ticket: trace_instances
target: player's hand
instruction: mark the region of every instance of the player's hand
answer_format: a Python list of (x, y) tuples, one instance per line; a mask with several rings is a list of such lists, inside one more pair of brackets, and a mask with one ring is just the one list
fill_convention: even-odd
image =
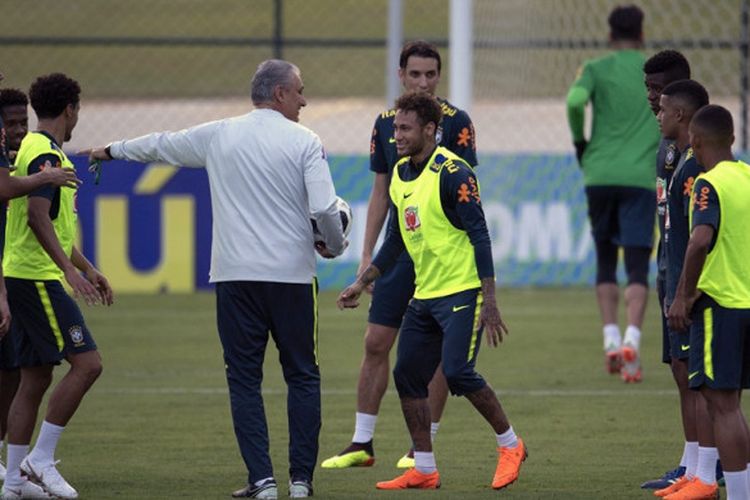
[(2, 294), (0, 297), (0, 339), (4, 337), (8, 332), (10, 327), (11, 319), (11, 315), (8, 304), (6, 294)]
[(691, 297), (685, 297), (683, 294), (679, 293), (675, 296), (674, 300), (667, 313), (667, 320), (668, 326), (671, 330), (679, 332), (686, 331), (691, 324), (690, 313), (696, 300), (700, 294), (696, 289), (696, 293)]
[(576, 150), (576, 156), (579, 166), (583, 167), (582, 159), (588, 143), (585, 139), (580, 141), (574, 142), (575, 152)]
[(45, 182), (53, 185), (57, 187), (67, 187), (77, 189), (82, 182), (77, 176), (76, 172), (74, 169), (67, 167), (61, 168), (49, 167), (45, 167), (39, 175), (44, 178)]
[(314, 244), (315, 249), (320, 256), (326, 259), (332, 259), (336, 257), (327, 249), (325, 242), (321, 241), (316, 241)]
[(97, 161), (108, 161), (113, 159), (108, 152), (106, 146), (101, 147), (97, 147), (88, 149), (81, 150), (76, 153), (79, 155), (87, 155), (89, 158), (89, 162), (93, 163)]
[(89, 281), (79, 274), (77, 270), (74, 267), (73, 269), (66, 271), (64, 275), (66, 280), (71, 287), (76, 298), (83, 298), (88, 305), (95, 305), (102, 299), (99, 290)]
[(361, 282), (357, 281), (352, 284), (343, 291), (342, 291), (337, 300), (337, 305), (339, 309), (350, 308), (356, 308), (359, 304), (358, 299), (364, 288)]
[(96, 268), (92, 267), (85, 273), (86, 279), (93, 285), (94, 285), (99, 293), (100, 299), (102, 304), (109, 306), (113, 304), (113, 291), (107, 279)]
[[(372, 261), (372, 255), (367, 255), (366, 257), (364, 254), (357, 269), (356, 276), (359, 276), (368, 268)], [(365, 287), (364, 291), (369, 294), (373, 294), (374, 285), (374, 281)]]
[(508, 335), (509, 331), (502, 319), (498, 308), (494, 301), (485, 301), (482, 305), (478, 322), (477, 329), (483, 328), (489, 347), (497, 347), (503, 341), (503, 337)]

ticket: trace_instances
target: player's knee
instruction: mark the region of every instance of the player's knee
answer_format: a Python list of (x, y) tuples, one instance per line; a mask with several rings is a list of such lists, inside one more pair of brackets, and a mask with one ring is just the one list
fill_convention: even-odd
[(624, 252), (625, 267), (628, 280), (628, 285), (636, 284), (648, 286), (648, 274), (651, 249), (639, 247), (625, 247)]
[(97, 351), (90, 351), (90, 352), (78, 355), (72, 363), (72, 369), (76, 371), (77, 375), (83, 380), (86, 385), (92, 385), (99, 377), (103, 370), (101, 358)]
[(464, 395), (475, 391), (479, 389), (477, 382), (478, 381), (478, 377), (473, 369), (468, 369), (464, 366), (444, 366), (443, 370), (449, 390), (454, 395)]
[(398, 329), (384, 326), (371, 324), (368, 327), (365, 337), (365, 356), (368, 358), (387, 359), (396, 337)]
[(400, 358), (394, 367), (393, 372), (394, 381), (399, 397), (426, 398), (428, 394), (428, 389), (429, 379), (419, 370), (415, 369), (416, 365), (402, 358)]
[(596, 276), (596, 284), (613, 283), (617, 282), (616, 274), (617, 264), (617, 246), (608, 241), (600, 241), (596, 243), (596, 265), (597, 269)]
[(681, 392), (689, 391), (688, 378), (688, 368), (686, 360), (683, 360), (672, 358), (670, 365), (673, 377), (678, 387)]

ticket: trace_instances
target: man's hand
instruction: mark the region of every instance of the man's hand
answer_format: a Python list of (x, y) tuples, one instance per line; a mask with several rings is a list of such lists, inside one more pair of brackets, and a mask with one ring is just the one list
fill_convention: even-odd
[(503, 340), (503, 335), (507, 336), (509, 332), (500, 315), (499, 309), (494, 301), (484, 301), (481, 307), (477, 328), (479, 329), (484, 328), (484, 332), (487, 339), (487, 342), (490, 347), (497, 347)]
[[(363, 255), (357, 270), (356, 275), (359, 276), (369, 267), (372, 261), (372, 255)], [(369, 284), (365, 287), (365, 291), (369, 294), (372, 294), (374, 289), (374, 282)]]
[(45, 180), (45, 184), (49, 183), (57, 187), (67, 187), (77, 189), (82, 182), (77, 176), (75, 170), (68, 167), (63, 168), (47, 167), (42, 169), (39, 175)]
[(96, 268), (92, 267), (85, 273), (86, 279), (93, 285), (95, 286), (99, 293), (100, 299), (102, 304), (109, 306), (113, 304), (113, 291), (107, 279)]
[(585, 139), (580, 141), (574, 142), (575, 152), (576, 150), (576, 156), (579, 166), (583, 167), (582, 160), (585, 151), (588, 143)]
[(356, 308), (359, 304), (358, 299), (364, 289), (363, 285), (360, 281), (356, 281), (348, 287), (343, 291), (342, 291), (337, 300), (337, 305), (339, 309), (350, 308)]
[[(317, 241), (313, 244), (316, 250), (320, 256), (326, 259), (332, 259), (337, 256), (333, 254), (326, 248), (325, 242), (321, 241)], [(349, 244), (348, 240), (345, 240), (344, 245), (345, 250)]]
[(0, 339), (8, 333), (11, 321), (11, 315), (8, 304), (7, 300), (7, 296), (4, 292), (0, 297)]
[(82, 297), (88, 305), (96, 305), (101, 299), (101, 295), (98, 289), (89, 281), (80, 275), (75, 268), (65, 271), (64, 275), (66, 280), (73, 290), (75, 298)]
[(683, 294), (679, 293), (675, 296), (674, 300), (667, 313), (667, 319), (668, 325), (671, 330), (679, 332), (688, 330), (691, 323), (690, 314), (694, 304), (700, 295), (700, 292), (696, 290), (696, 293), (691, 297), (685, 297)]
[(87, 149), (81, 150), (76, 153), (79, 155), (87, 155), (89, 158), (89, 162), (93, 163), (97, 161), (108, 161), (113, 159), (109, 153), (108, 146), (103, 146)]

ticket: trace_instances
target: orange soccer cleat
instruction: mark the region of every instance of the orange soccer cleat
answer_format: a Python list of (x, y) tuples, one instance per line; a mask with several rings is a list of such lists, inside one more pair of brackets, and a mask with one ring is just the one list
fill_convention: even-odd
[(660, 497), (666, 497), (666, 496), (677, 492), (689, 484), (691, 480), (685, 476), (681, 476), (676, 482), (669, 486), (665, 488), (654, 491), (654, 495)]
[(407, 470), (403, 475), (399, 476), (392, 480), (379, 482), (376, 484), (376, 488), (384, 490), (411, 489), (437, 489), (441, 486), (439, 473), (436, 471), (429, 474), (425, 474), (418, 471), (414, 468)]
[(711, 500), (719, 498), (719, 487), (717, 483), (709, 484), (705, 484), (696, 477), (691, 480), (682, 488), (676, 492), (663, 497), (666, 500)]
[(522, 439), (518, 438), (518, 444), (515, 448), (505, 447), (498, 447), (498, 461), (492, 484), (493, 489), (503, 489), (517, 480), (522, 462), (527, 458), (528, 454), (525, 444)]

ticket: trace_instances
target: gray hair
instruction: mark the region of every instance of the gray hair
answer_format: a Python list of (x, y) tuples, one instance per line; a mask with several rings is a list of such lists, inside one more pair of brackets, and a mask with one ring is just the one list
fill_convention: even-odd
[(299, 68), (295, 65), (289, 62), (278, 59), (271, 59), (263, 61), (259, 66), (251, 82), (251, 99), (254, 104), (259, 104), (272, 102), (274, 98), (273, 94), (276, 86), (284, 86), (290, 84), (292, 79), (292, 74), (300, 74)]

